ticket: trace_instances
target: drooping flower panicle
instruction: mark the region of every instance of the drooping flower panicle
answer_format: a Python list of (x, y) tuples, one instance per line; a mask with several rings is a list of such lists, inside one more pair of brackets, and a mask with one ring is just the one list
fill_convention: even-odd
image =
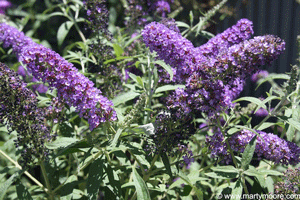
[(0, 14), (5, 14), (5, 10), (12, 5), (10, 1), (4, 0), (0, 0)]
[(48, 150), (44, 144), (52, 140), (54, 136), (49, 134), (51, 133), (45, 123), (44, 110), (41, 108), (37, 107), (38, 100), (35, 94), (27, 88), (25, 83), (19, 78), (17, 73), (10, 69), (0, 62), (0, 123), (7, 125), (9, 132), (16, 131), (17, 133), (17, 140), (14, 141), (17, 148), (21, 148), (21, 158), (24, 165), (31, 163), (35, 158), (44, 159), (48, 154)]
[(144, 41), (151, 51), (156, 51), (159, 58), (163, 60), (172, 67), (174, 74), (173, 82), (180, 84), (185, 84), (186, 88), (184, 89), (185, 97), (182, 96), (182, 89), (178, 89), (171, 96), (167, 102), (167, 106), (174, 108), (177, 104), (179, 110), (194, 111), (194, 113), (205, 112), (212, 116), (221, 112), (233, 106), (232, 102), (241, 92), (247, 78), (257, 71), (259, 66), (269, 64), (281, 54), (285, 48), (285, 43), (280, 38), (270, 35), (254, 37), (253, 39), (249, 39), (253, 33), (252, 22), (246, 19), (241, 19), (232, 27), (219, 34), (200, 47), (195, 48), (191, 42), (176, 32), (157, 22), (153, 22), (146, 26), (142, 32)]
[(97, 127), (100, 123), (111, 120), (116, 120), (116, 112), (112, 109), (113, 103), (105, 97), (101, 95), (101, 91), (94, 87), (94, 83), (80, 73), (78, 71), (74, 66), (55, 52), (41, 45), (37, 44), (20, 32), (15, 28), (11, 27), (4, 23), (0, 23), (0, 41), (2, 41), (6, 47), (12, 46), (20, 61), (27, 65), (29, 72), (37, 79), (48, 83), (50, 87), (56, 88), (58, 92), (58, 96), (59, 100), (64, 102), (70, 106), (74, 106), (81, 117), (88, 119), (91, 130)]
[[(288, 164), (294, 165), (300, 162), (300, 148), (294, 143), (286, 141), (271, 133), (266, 133), (262, 131), (255, 131), (260, 134), (257, 138), (255, 153), (258, 159), (266, 159), (272, 161), (276, 163)], [(231, 156), (225, 143), (223, 135), (219, 131), (212, 136), (206, 138), (206, 142), (210, 150), (212, 151), (211, 154), (212, 157), (222, 157), (227, 164), (231, 161)], [(255, 135), (256, 134), (248, 130), (244, 130), (238, 133), (237, 133), (228, 139), (229, 144), (231, 149), (235, 152), (243, 152), (246, 146)]]
[(237, 24), (227, 29), (223, 32), (210, 39), (208, 42), (198, 47), (197, 48), (198, 52), (208, 57), (212, 57), (214, 58), (220, 53), (226, 51), (231, 46), (235, 44), (239, 44), (241, 42), (250, 38), (254, 32), (253, 29), (253, 24), (250, 20), (246, 19), (240, 19), (237, 23)]
[[(235, 106), (232, 102), (241, 92), (245, 84), (245, 80), (258, 70), (261, 65), (269, 64), (279, 56), (285, 50), (285, 42), (275, 36), (269, 35), (250, 38), (253, 33), (252, 22), (246, 19), (241, 19), (233, 26), (209, 40), (206, 44), (195, 48), (191, 42), (185, 38), (177, 31), (169, 28), (161, 23), (153, 22), (147, 25), (142, 32), (144, 42), (149, 49), (157, 53), (159, 59), (163, 60), (170, 65), (174, 73), (173, 83), (180, 84), (184, 84), (186, 88), (178, 88), (166, 98), (166, 106), (170, 112), (179, 119), (189, 116), (201, 117), (201, 113), (205, 113), (210, 117), (215, 117), (229, 108)], [(218, 149), (222, 152), (227, 153), (227, 150), (222, 146)], [(156, 134), (161, 134), (168, 131), (164, 131)], [(168, 81), (162, 80), (161, 83)], [(288, 161), (281, 161), (286, 163)], [(160, 138), (160, 136), (155, 137)]]

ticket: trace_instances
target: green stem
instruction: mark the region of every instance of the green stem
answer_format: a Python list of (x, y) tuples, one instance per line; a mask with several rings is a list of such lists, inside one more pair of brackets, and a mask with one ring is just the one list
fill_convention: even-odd
[(249, 194), (249, 192), (245, 183), (245, 178), (246, 177), (242, 176), (242, 181), (241, 179), (243, 187), (246, 194)]
[[(203, 27), (210, 18), (215, 15), (215, 13), (229, 0), (224, 0), (221, 2), (213, 8), (206, 13), (204, 17), (201, 17), (199, 23), (194, 26), (195, 27), (190, 28), (188, 32), (184, 35), (185, 38), (188, 37), (190, 33), (191, 33), (197, 29), (201, 30), (199, 32), (203, 29)], [(197, 37), (197, 34), (196, 35)]]
[(283, 103), (286, 99), (286, 97), (283, 97), (281, 100), (271, 112), (268, 116), (267, 116), (257, 125), (252, 129), (256, 130), (265, 122), (272, 116), (276, 113), (278, 109)]
[(54, 200), (54, 195), (52, 191), (51, 185), (46, 171), (45, 166), (43, 161), (38, 162), (40, 163), (40, 165), (42, 172), (46, 185), (46, 186), (48, 190), (49, 198), (50, 200)]
[[(83, 170), (88, 166), (101, 155), (103, 154), (103, 152), (101, 149), (99, 152), (94, 155), (92, 159), (91, 159), (84, 165), (73, 174), (74, 175), (76, 176), (79, 172)], [(53, 190), (53, 194), (54, 193), (60, 189), (64, 186), (67, 180), (66, 181)]]
[[(125, 199), (128, 199), (129, 193), (131, 189), (129, 187), (126, 191), (125, 195)], [(132, 171), (129, 179), (129, 182), (132, 182), (133, 178), (133, 173)], [(136, 168), (137, 163), (138, 164), (137, 160), (135, 160), (133, 167)], [(140, 144), (140, 146), (143, 146), (144, 142), (144, 140), (142, 140)]]
[[(145, 175), (147, 174), (143, 175), (143, 179), (145, 182), (149, 179), (152, 174), (151, 171), (155, 164), (155, 163), (157, 160), (159, 156), (159, 154), (156, 154), (151, 162), (147, 175)], [(131, 199), (131, 200), (135, 200), (137, 196), (137, 193), (136, 190)]]
[[(80, 29), (72, 13), (70, 12), (69, 11), (69, 15), (68, 17), (67, 13), (65, 13), (66, 17), (72, 20), (77, 31), (81, 38), (85, 45), (87, 41), (84, 35)], [(94, 56), (92, 55), (91, 57), (94, 63), (98, 63), (97, 62)], [(66, 0), (63, 0), (64, 4), (67, 5), (67, 4)]]
[[(147, 57), (148, 61), (148, 67), (147, 65), (148, 73), (148, 86), (147, 90), (149, 91), (147, 91), (148, 97), (148, 108), (151, 109), (151, 104), (153, 92), (152, 89), (152, 69), (151, 64), (150, 55), (149, 52)], [(150, 111), (147, 111), (147, 114), (146, 123), (149, 123), (150, 115)]]
[[(35, 183), (39, 186), (46, 192), (48, 193), (48, 189), (44, 187), (45, 186), (41, 183), (28, 172), (26, 171), (23, 173)], [(11, 162), (16, 166), (14, 167), (20, 168), (18, 169), (22, 170), (22, 167), (18, 164), (19, 163), (15, 161), (11, 158), (4, 152), (1, 150), (0, 149), (0, 153)]]
[(122, 3), (125, 10), (128, 8), (128, 2), (125, 0), (121, 0), (121, 4)]
[(222, 126), (218, 117), (217, 122), (218, 120), (218, 125), (225, 140), (225, 142), (230, 153), (234, 164), (237, 169), (238, 167), (238, 165), (236, 159), (232, 150), (228, 141), (228, 140), (225, 139), (226, 135)]

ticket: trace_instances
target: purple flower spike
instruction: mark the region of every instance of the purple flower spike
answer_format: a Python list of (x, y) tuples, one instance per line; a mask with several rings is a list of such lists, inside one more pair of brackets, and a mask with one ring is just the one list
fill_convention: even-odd
[[(257, 131), (261, 137), (257, 136), (257, 142), (256, 146), (255, 153), (259, 159), (266, 159), (274, 162), (277, 164), (281, 163), (287, 165), (289, 164), (294, 165), (298, 164), (300, 161), (300, 148), (294, 143), (285, 140), (278, 137), (278, 136), (271, 133), (266, 133), (262, 131)], [(211, 155), (212, 157), (223, 156), (226, 163), (228, 163), (231, 161), (231, 157), (228, 151), (227, 152), (227, 147), (224, 141), (224, 137), (221, 133), (216, 133), (215, 135), (205, 138), (210, 150), (212, 151)], [(232, 136), (228, 141), (232, 150), (235, 152), (243, 152), (246, 146), (255, 135), (256, 134), (248, 130), (244, 130)]]
[(157, 1), (155, 5), (155, 8), (157, 9), (155, 9), (158, 14), (161, 14), (162, 17), (165, 17), (166, 15), (166, 13), (170, 13), (171, 10), (170, 7), (169, 3), (165, 1)]
[(37, 79), (40, 79), (44, 82), (48, 82), (51, 87), (57, 88), (58, 94), (58, 98), (62, 100), (70, 106), (76, 107), (76, 111), (79, 112), (79, 116), (88, 119), (91, 131), (99, 125), (99, 124), (108, 120), (116, 120), (116, 114), (112, 108), (113, 104), (105, 97), (101, 95), (101, 91), (94, 87), (94, 83), (81, 74), (72, 64), (68, 62), (57, 53), (40, 45), (34, 45), (26, 47), (25, 48), (19, 60), (26, 64), (28, 69)]
[(25, 83), (19, 78), (18, 74), (0, 62), (0, 123), (6, 125), (9, 133), (16, 131), (17, 133), (17, 137), (14, 141), (17, 149), (21, 150), (21, 162), (23, 166), (34, 162), (34, 158), (45, 159), (50, 151), (45, 147), (45, 142), (49, 142), (56, 137), (50, 134), (49, 128), (45, 122), (45, 110), (37, 106), (38, 102), (37, 97), (31, 90), (27, 88)]
[(217, 35), (211, 39), (205, 44), (199, 47), (197, 47), (198, 52), (206, 56), (210, 57), (214, 57), (218, 55), (219, 53), (227, 50), (227, 48), (235, 44), (237, 44), (245, 40), (250, 39), (251, 35), (254, 33), (253, 28), (253, 24), (250, 20), (246, 19), (240, 19), (237, 23), (237, 24), (225, 30), (224, 32)]
[(257, 71), (257, 67), (262, 65), (269, 64), (279, 56), (285, 49), (285, 42), (278, 37), (271, 35), (267, 35), (265, 36), (259, 36), (252, 38), (254, 39), (247, 40), (239, 44), (231, 46), (226, 53), (223, 53), (218, 56), (223, 64), (224, 65), (228, 65), (228, 70), (230, 70), (234, 77), (238, 72), (241, 76), (244, 75), (249, 76)]
[(4, 0), (0, 0), (0, 14), (5, 14), (5, 10), (12, 5), (10, 1)]
[(11, 47), (13, 48), (13, 51), (18, 57), (24, 47), (33, 43), (34, 43), (30, 38), (24, 35), (24, 33), (19, 31), (15, 28), (10, 26), (5, 23), (0, 23), (0, 41), (3, 42), (3, 46), (4, 48)]
[(93, 82), (80, 73), (78, 71), (74, 66), (55, 52), (41, 45), (34, 43), (30, 38), (25, 36), (15, 28), (11, 27), (4, 23), (0, 24), (0, 25), (0, 41), (2, 41), (5, 47), (12, 46), (20, 61), (27, 65), (29, 72), (37, 79), (48, 83), (50, 87), (54, 87), (57, 88), (59, 100), (64, 102), (71, 106), (76, 107), (76, 111), (79, 112), (80, 117), (83, 117), (89, 121), (91, 131), (92, 130), (97, 127), (100, 123), (112, 120), (116, 120), (116, 112), (112, 109), (113, 103), (105, 97), (101, 95), (101, 91), (99, 89), (95, 88)]
[(255, 114), (255, 116), (260, 117), (265, 117), (269, 115), (269, 113), (266, 109), (262, 108), (259, 108)]
[(255, 73), (251, 76), (251, 80), (252, 82), (256, 82), (260, 79), (265, 78), (269, 75), (268, 71), (264, 70), (260, 70), (262, 71), (259, 71)]
[(199, 70), (200, 66), (196, 64), (200, 63), (207, 62), (207, 59), (203, 56), (199, 55), (191, 42), (185, 38), (181, 36), (181, 34), (172, 30), (171, 30), (164, 25), (156, 22), (152, 22), (146, 26), (142, 32), (142, 34), (145, 44), (149, 47), (151, 51), (156, 51), (160, 59), (164, 60), (167, 64), (171, 65), (176, 72), (176, 76), (175, 78), (177, 82), (183, 82), (184, 78), (196, 70)]

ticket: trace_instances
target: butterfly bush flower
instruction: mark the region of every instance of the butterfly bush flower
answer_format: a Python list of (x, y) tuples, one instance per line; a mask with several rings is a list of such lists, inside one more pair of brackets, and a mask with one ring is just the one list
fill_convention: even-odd
[(10, 1), (4, 0), (0, 0), (0, 14), (5, 14), (5, 10), (12, 5)]
[(166, 13), (170, 13), (171, 9), (170, 8), (170, 4), (168, 2), (164, 1), (158, 1), (154, 4), (156, 12), (159, 14), (163, 17), (167, 16), (166, 15)]
[(226, 49), (235, 44), (239, 44), (241, 42), (250, 38), (254, 32), (253, 29), (253, 24), (250, 20), (246, 19), (240, 19), (237, 23), (237, 24), (227, 29), (223, 32), (210, 39), (208, 42), (203, 45), (199, 47), (197, 47), (198, 52), (208, 57), (215, 57), (221, 52), (226, 51), (228, 50)]
[(125, 23), (128, 28), (128, 29), (132, 29), (133, 26), (143, 26), (148, 22), (147, 17), (147, 16), (156, 17), (166, 17), (166, 14), (171, 12), (171, 9), (170, 4), (174, 3), (174, 0), (128, 0), (128, 6), (125, 11), (125, 13), (127, 17), (125, 21)]
[[(183, 37), (178, 33), (157, 22), (153, 22), (146, 26), (142, 32), (145, 44), (149, 47), (151, 51), (156, 51), (159, 58), (163, 60), (172, 67), (175, 74), (173, 82), (186, 85), (185, 93), (185, 97), (180, 96), (176, 97), (177, 94), (182, 95), (181, 89), (173, 94), (169, 99), (167, 105), (174, 108), (176, 105), (181, 110), (200, 112), (207, 112), (212, 116), (221, 112), (232, 106), (232, 100), (236, 98), (242, 90), (245, 83), (245, 79), (249, 77), (258, 70), (259, 66), (272, 63), (285, 48), (285, 44), (280, 38), (270, 35), (254, 37), (253, 39), (249, 39), (253, 31), (252, 26), (252, 22), (246, 19), (240, 19), (236, 25), (228, 29), (210, 40), (201, 47), (195, 48), (191, 42)], [(174, 106), (175, 99), (179, 100)], [(186, 106), (191, 108), (184, 108)]]
[(159, 23), (164, 25), (165, 26), (169, 29), (178, 33), (180, 33), (180, 31), (177, 25), (176, 26), (176, 21), (172, 18), (162, 18), (162, 19)]
[(254, 114), (255, 116), (260, 117), (265, 117), (269, 115), (269, 113), (266, 109), (262, 108), (259, 108)]
[(189, 137), (194, 134), (196, 130), (192, 121), (192, 117), (183, 113), (178, 117), (174, 111), (174, 110), (170, 109), (170, 112), (162, 112), (157, 115), (156, 120), (154, 124), (155, 129), (154, 134), (149, 136), (153, 142), (148, 144), (145, 149), (147, 151), (157, 153), (165, 152), (170, 156), (178, 155), (178, 153), (183, 154), (183, 160), (186, 165), (194, 161), (192, 152), (188, 148), (188, 143), (186, 142)]
[(111, 34), (108, 31), (109, 12), (107, 8), (107, 1), (105, 0), (87, 0), (85, 1), (84, 2), (84, 6), (87, 11), (87, 13), (86, 13), (88, 17), (89, 26), (93, 32), (99, 32), (97, 31), (103, 32), (109, 35)]
[[(262, 131), (255, 131), (261, 136), (257, 136), (257, 140), (255, 152), (256, 156), (260, 159), (266, 159), (274, 162), (277, 164), (281, 163), (287, 165), (289, 164), (294, 165), (298, 164), (300, 161), (300, 148), (294, 143), (286, 141), (271, 133), (266, 133)], [(212, 136), (207, 136), (206, 141), (211, 152), (211, 157), (222, 157), (227, 164), (231, 161), (231, 156), (224, 141), (223, 135), (219, 131)], [(230, 146), (233, 151), (242, 153), (247, 145), (250, 141), (256, 134), (248, 130), (244, 130), (231, 136), (228, 140)]]
[(21, 149), (21, 161), (24, 165), (32, 163), (35, 158), (42, 159), (46, 158), (49, 152), (44, 143), (51, 141), (54, 137), (50, 132), (45, 123), (44, 110), (36, 106), (38, 102), (35, 94), (27, 88), (25, 83), (19, 78), (17, 73), (16, 73), (0, 62), (0, 123), (7, 125), (9, 132), (17, 131), (17, 139), (14, 141), (17, 148)]
[[(215, 117), (235, 104), (231, 103), (240, 93), (243, 89), (245, 83), (245, 79), (249, 77), (258, 70), (258, 66), (269, 64), (281, 54), (285, 48), (285, 43), (280, 38), (270, 35), (254, 37), (253, 39), (249, 39), (253, 33), (252, 22), (246, 19), (242, 19), (234, 26), (219, 34), (200, 47), (195, 48), (191, 42), (182, 36), (179, 32), (175, 31), (160, 23), (154, 22), (147, 25), (142, 32), (143, 39), (147, 47), (152, 51), (157, 52), (158, 58), (163, 60), (172, 67), (174, 74), (173, 82), (179, 84), (184, 84), (186, 88), (179, 88), (166, 98), (166, 105), (169, 111), (178, 119), (184, 119), (185, 116), (191, 116), (200, 117), (201, 113), (207, 113), (209, 117)], [(165, 137), (165, 132), (169, 132), (171, 127), (164, 123), (160, 126), (167, 128), (163, 131), (158, 131), (158, 143), (164, 140), (159, 137)], [(224, 139), (216, 136), (217, 143), (214, 148), (227, 154), (227, 150), (220, 143)], [(173, 143), (179, 143), (185, 138), (179, 138)], [(161, 123), (161, 118), (156, 120)], [(176, 133), (171, 133), (174, 138)]]
[(284, 176), (283, 180), (274, 184), (274, 194), (285, 194), (283, 195), (292, 194), (300, 194), (300, 168), (293, 169), (289, 168), (284, 172)]
[[(32, 75), (37, 79), (48, 83), (50, 87), (56, 88), (58, 92), (58, 96), (59, 100), (64, 102), (70, 106), (74, 106), (81, 117), (83, 117), (89, 121), (91, 131), (92, 130), (97, 127), (100, 123), (112, 120), (116, 120), (116, 112), (112, 109), (113, 103), (105, 97), (101, 95), (101, 91), (99, 89), (95, 88), (93, 82), (80, 73), (72, 64), (68, 62), (57, 53), (41, 45), (36, 44), (28, 37), (21, 33), (15, 28), (9, 26), (4, 23), (0, 24), (0, 25), (0, 39), (6, 47), (12, 46), (20, 61), (27, 65), (27, 68)], [(9, 34), (7, 33), (7, 29), (9, 30)]]
[[(37, 82), (39, 81), (35, 78), (30, 76), (26, 70), (25, 70), (23, 66), (19, 66), (17, 73), (24, 78), (22, 79), (24, 80), (28, 80), (30, 82)], [(33, 86), (32, 84), (32, 89), (34, 92), (37, 91), (40, 93), (46, 93), (48, 89), (48, 87), (43, 84), (34, 84)]]
[(200, 60), (204, 60), (201, 62), (206, 62), (207, 60), (203, 55), (198, 54), (196, 50), (191, 42), (185, 38), (181, 36), (181, 34), (175, 31), (171, 30), (164, 25), (156, 22), (152, 22), (146, 26), (142, 32), (143, 39), (145, 44), (150, 48), (150, 51), (156, 51), (159, 58), (163, 60), (173, 68), (174, 75), (175, 79), (174, 81), (178, 82), (178, 83), (183, 81), (185, 76), (190, 74), (195, 71), (197, 66), (196, 63), (200, 63)]
[(25, 36), (24, 33), (19, 31), (15, 28), (5, 23), (0, 23), (0, 40), (3, 44), (3, 48), (12, 47), (14, 53), (19, 57), (20, 54), (24, 47), (29, 45), (32, 44), (33, 44), (33, 42), (30, 38)]
[(269, 75), (268, 71), (264, 70), (261, 70), (255, 73), (251, 76), (251, 80), (252, 82), (256, 82), (260, 79), (265, 78)]

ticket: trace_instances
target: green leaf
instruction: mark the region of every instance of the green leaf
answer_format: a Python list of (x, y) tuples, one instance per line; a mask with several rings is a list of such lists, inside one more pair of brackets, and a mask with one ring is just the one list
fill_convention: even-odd
[(278, 123), (269, 122), (265, 122), (256, 130), (263, 130), (268, 128), (277, 124)]
[(243, 189), (242, 182), (240, 178), (235, 182), (235, 185), (231, 193), (231, 200), (238, 200), (241, 199), (237, 197), (241, 197)]
[(101, 185), (103, 173), (103, 166), (104, 164), (102, 159), (101, 157), (97, 159), (91, 164), (91, 165), (89, 169), (89, 175), (87, 181), (87, 191), (89, 200), (96, 200), (98, 195), (100, 185)]
[(113, 46), (116, 57), (120, 57), (124, 52), (124, 51), (118, 44), (114, 43)]
[(289, 80), (290, 78), (290, 76), (286, 74), (269, 74), (266, 78), (260, 80), (262, 81), (259, 81), (258, 86), (257, 85), (256, 89), (262, 84), (268, 81), (270, 81), (276, 79), (282, 79)]
[(137, 76), (136, 79), (138, 83), (142, 88), (143, 86), (144, 85), (141, 77), (139, 76)]
[(248, 101), (253, 103), (259, 106), (260, 107), (265, 108), (263, 109), (267, 109), (266, 105), (259, 99), (254, 97), (244, 97), (240, 98), (232, 102), (234, 103), (242, 101)]
[(245, 171), (244, 170), (244, 174), (248, 175), (249, 176), (256, 176), (256, 177), (260, 176), (271, 175), (278, 176), (280, 176), (284, 175), (280, 172), (273, 170), (266, 170), (262, 169), (258, 170), (257, 169), (253, 167), (249, 167), (249, 169)]
[(220, 172), (233, 173), (237, 173), (239, 172), (238, 169), (237, 170), (234, 166), (228, 165), (229, 166), (224, 166), (212, 167), (211, 169), (216, 172)]
[(219, 171), (215, 172), (211, 172), (205, 173), (205, 175), (213, 178), (226, 179), (231, 179), (236, 178), (238, 177), (238, 173), (234, 172), (224, 172)]
[(58, 45), (61, 46), (65, 38), (70, 30), (74, 23), (75, 22), (69, 21), (62, 23), (57, 32), (57, 35)]
[(169, 74), (170, 76), (170, 80), (174, 79), (173, 78), (173, 72), (171, 66), (167, 64), (163, 61), (162, 60), (158, 60), (154, 62), (154, 63), (159, 65), (165, 69)]
[(233, 135), (235, 133), (240, 131), (242, 129), (239, 128), (233, 127), (231, 128), (227, 131), (228, 135)]
[(274, 179), (273, 181), (272, 177), (268, 176), (270, 177), (267, 177), (266, 182), (266, 187), (268, 188), (268, 192), (273, 193), (274, 193)]
[(76, 186), (77, 184), (78, 186), (77, 176), (73, 175), (71, 175), (67, 180), (65, 184), (60, 190), (61, 200), (71, 200), (73, 195), (73, 190)]
[(187, 176), (180, 171), (179, 172), (178, 176), (186, 183), (194, 189), (192, 190), (194, 190), (198, 200), (203, 200), (203, 193), (199, 188), (195, 187), (195, 186), (188, 177), (189, 176)]
[(122, 191), (120, 181), (118, 176), (116, 172), (112, 169), (110, 165), (106, 165), (106, 166), (105, 170), (109, 180), (109, 187), (114, 194), (115, 196), (120, 197), (122, 196)]
[(178, 88), (185, 88), (185, 85), (163, 85), (165, 86), (158, 87), (155, 91), (155, 93), (164, 92), (165, 91), (176, 90)]
[(134, 81), (142, 88), (143, 87), (143, 83), (140, 76), (136, 76), (135, 74), (128, 72), (129, 77)]
[(121, 104), (131, 100), (139, 96), (140, 94), (136, 92), (130, 91), (129, 92), (123, 93), (117, 96), (113, 99), (112, 100), (112, 101), (115, 107), (116, 106), (117, 106)]
[(29, 192), (22, 183), (18, 183), (16, 186), (17, 193), (18, 197), (18, 199), (25, 200), (32, 200), (32, 198)]
[(151, 200), (149, 191), (144, 181), (140, 176), (134, 167), (133, 169), (132, 167), (133, 173), (133, 179), (137, 194), (137, 200)]
[(77, 152), (81, 152), (80, 148), (87, 148), (91, 146), (87, 143), (86, 139), (79, 140), (75, 138), (67, 137), (60, 137), (58, 138), (54, 142), (47, 144), (46, 143), (46, 147), (50, 149), (55, 149), (60, 150), (57, 154), (56, 156)]
[(128, 59), (126, 60), (131, 60), (134, 58), (127, 56), (119, 56), (119, 57), (111, 59), (105, 61), (104, 64), (108, 64), (112, 62), (118, 61), (119, 60), (123, 60)]
[(167, 172), (169, 175), (172, 180), (173, 178), (173, 177), (170, 165), (169, 159), (166, 153), (164, 151), (161, 155), (161, 157)]
[(125, 43), (124, 48), (126, 48), (128, 46), (134, 41), (140, 38), (141, 36), (141, 34), (140, 34), (135, 37), (130, 39)]
[(207, 31), (202, 30), (200, 33), (202, 36), (208, 38), (206, 39), (210, 39), (214, 37), (215, 37), (215, 35)]
[[(287, 122), (290, 126), (288, 130), (289, 131), (288, 136), (288, 141), (291, 141), (294, 136), (295, 132), (295, 130), (296, 128), (299, 132), (300, 130), (300, 124), (299, 122), (294, 120), (294, 119), (291, 118), (287, 120)], [(290, 129), (292, 130), (289, 130)]]
[(255, 150), (256, 144), (256, 139), (257, 135), (255, 135), (247, 145), (242, 155), (241, 166), (244, 170), (247, 170), (249, 167), (249, 165), (251, 161)]
[(0, 186), (0, 200), (3, 200), (6, 193), (8, 189), (14, 182), (24, 171), (23, 169), (22, 171), (20, 171), (14, 174), (8, 179), (3, 183)]
[(175, 22), (178, 27), (184, 27), (188, 29), (190, 28), (190, 26), (184, 22), (181, 21), (177, 21)]
[(295, 132), (296, 130), (294, 126), (290, 125), (289, 126), (287, 132), (286, 130), (287, 139), (288, 141), (292, 141), (293, 137), (295, 136)]
[(147, 123), (149, 124), (142, 125), (135, 128), (135, 129), (139, 129), (137, 130), (141, 131), (147, 135), (154, 135), (154, 132), (155, 128), (153, 124), (154, 123)]
[(112, 142), (111, 147), (116, 147), (117, 142), (119, 138), (122, 133), (123, 129), (119, 128), (117, 131), (117, 133), (116, 133)]

